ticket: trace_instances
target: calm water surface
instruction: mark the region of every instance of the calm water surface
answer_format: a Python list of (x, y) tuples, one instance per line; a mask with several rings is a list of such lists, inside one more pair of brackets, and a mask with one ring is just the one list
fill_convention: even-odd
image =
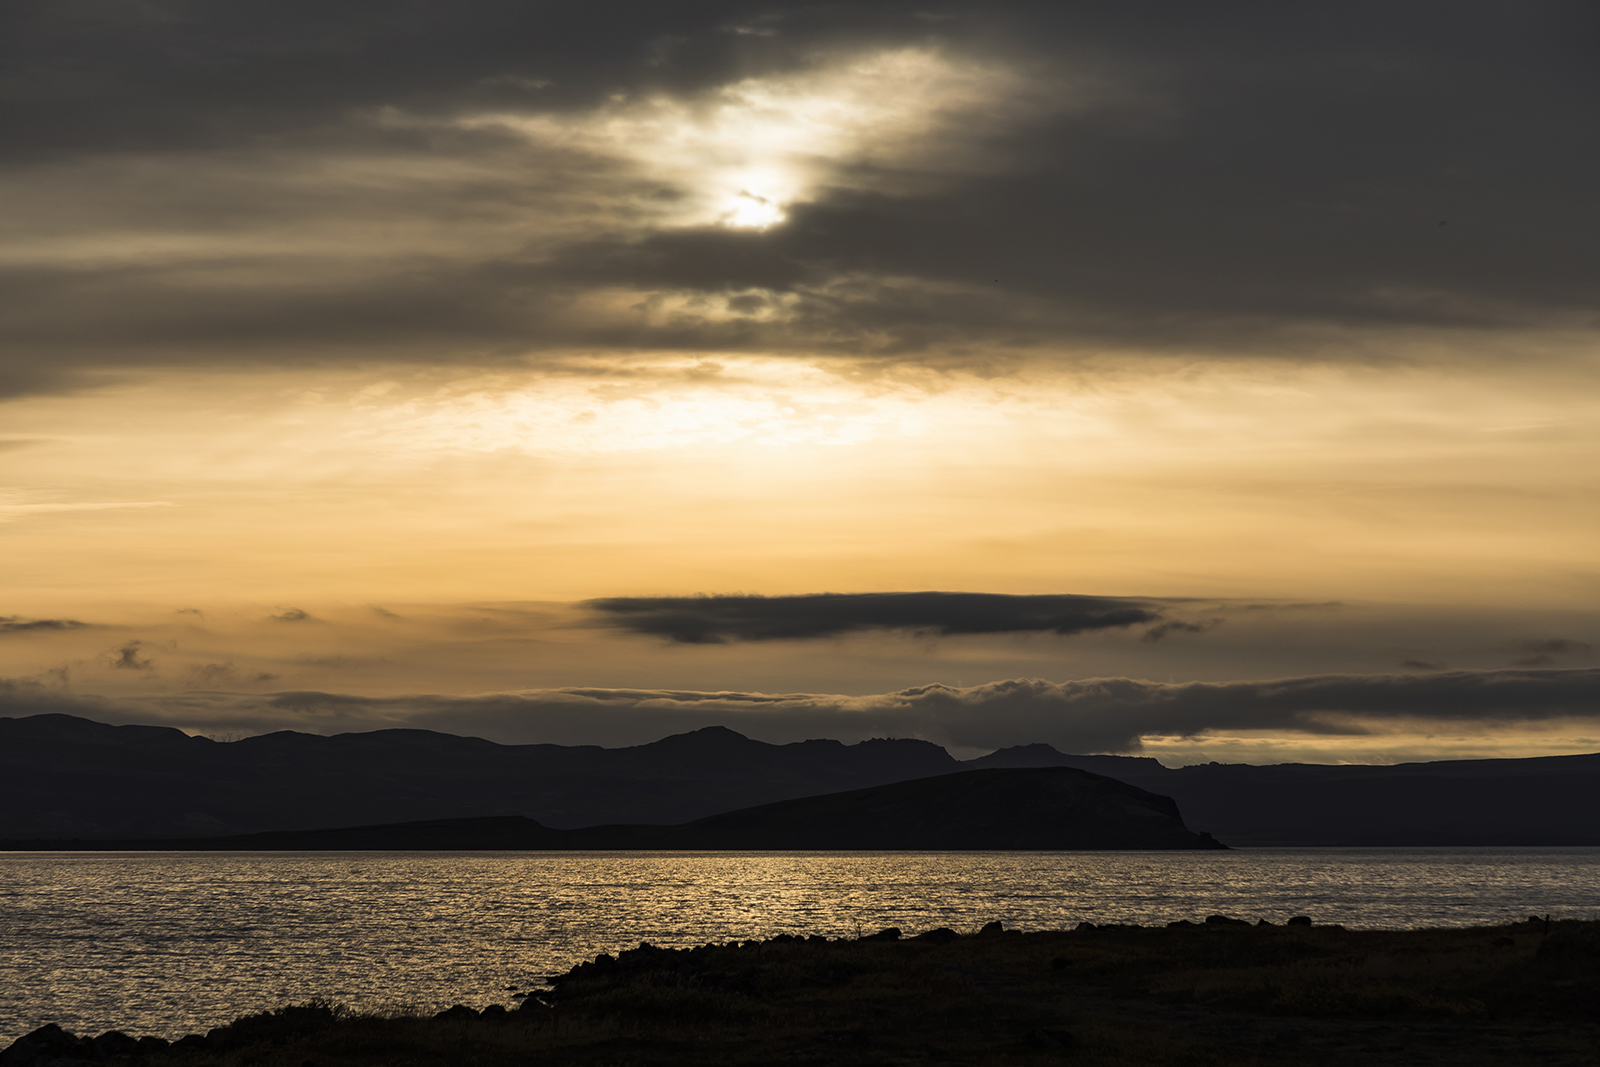
[(1074, 853), (325, 853), (0, 853), (0, 1047), (46, 1021), (91, 1034), (115, 1028), (170, 1037), (207, 1030), (242, 1014), (321, 996), (367, 1011), (511, 1003), (510, 995), (601, 951), (616, 951), (644, 940), (675, 947), (790, 932), (844, 937), (897, 925), (909, 934), (944, 925), (968, 932), (995, 918), (1024, 929), (1067, 928), (1081, 921), (1157, 924), (1218, 913), (1280, 922), (1294, 914), (1366, 928), (1492, 924), (1534, 913), (1600, 919), (1600, 849), (1263, 849), (1222, 852)]

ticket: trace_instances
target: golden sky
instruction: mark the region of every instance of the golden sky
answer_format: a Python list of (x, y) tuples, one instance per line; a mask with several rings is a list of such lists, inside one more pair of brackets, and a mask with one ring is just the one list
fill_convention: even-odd
[(1041, 740), (1071, 751), (1145, 751), (1167, 759), (1377, 761), (1600, 749), (1600, 414), (1593, 168), (1600, 159), (1600, 98), (1574, 42), (1595, 18), (1560, 4), (1463, 4), (1444, 27), (1402, 5), (1263, 15), (1244, 5), (853, 6), (420, 4), (404, 11), (170, 4), (58, 6), (21, 19), (0, 164), (0, 714), (56, 711), (224, 734), (418, 725), (506, 740), (626, 744), (717, 722), (764, 739), (919, 735), (966, 754)]

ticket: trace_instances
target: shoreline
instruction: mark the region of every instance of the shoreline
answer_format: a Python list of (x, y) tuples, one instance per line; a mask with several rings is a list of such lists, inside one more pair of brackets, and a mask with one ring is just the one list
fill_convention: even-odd
[(878, 1063), (902, 1060), (988, 1064), (1051, 1062), (1069, 1054), (1078, 1063), (1332, 1064), (1338, 1062), (1413, 1063), (1429, 1058), (1468, 1065), (1537, 1055), (1544, 1064), (1593, 1063), (1600, 1054), (1600, 1020), (1593, 1019), (1593, 991), (1600, 979), (1600, 922), (1533, 917), (1503, 926), (1353, 931), (1337, 925), (1251, 923), (1221, 915), (1158, 926), (1080, 924), (1076, 929), (1022, 933), (992, 923), (973, 935), (942, 928), (907, 936), (893, 929), (852, 939), (790, 935), (671, 950), (648, 945), (585, 961), (522, 995), (520, 1008), (458, 1006), (432, 1016), (359, 1016), (322, 1001), (280, 1008), (172, 1042), (111, 1032), (91, 1039), (43, 1027), (0, 1052), (0, 1067), (43, 1067), (44, 1063), (211, 1067), (272, 1063), (336, 1065), (552, 1063)]

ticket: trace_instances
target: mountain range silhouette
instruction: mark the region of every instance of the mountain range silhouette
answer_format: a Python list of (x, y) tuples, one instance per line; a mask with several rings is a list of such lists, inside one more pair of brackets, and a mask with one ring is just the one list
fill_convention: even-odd
[[(1148, 757), (1064, 754), (1043, 743), (1006, 748), (974, 760), (958, 761), (937, 745), (913, 739), (879, 739), (848, 745), (829, 739), (770, 745), (715, 726), (632, 747), (510, 745), (422, 730), (388, 730), (327, 736), (286, 731), (224, 743), (165, 727), (107, 725), (69, 715), (0, 718), (0, 838), (15, 841), (209, 838), (259, 833), (508, 817), (535, 821), (544, 832), (622, 825), (679, 826), (744, 809), (974, 771), (1054, 767), (1091, 772), (1175, 801), (1188, 826), (1234, 845), (1600, 845), (1600, 754), (1373, 766), (1213, 764), (1170, 769)], [(858, 847), (843, 845), (745, 845), (725, 847)]]

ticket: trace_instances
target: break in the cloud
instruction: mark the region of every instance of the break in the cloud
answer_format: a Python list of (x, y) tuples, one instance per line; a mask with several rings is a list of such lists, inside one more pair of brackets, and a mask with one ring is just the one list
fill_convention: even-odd
[(930, 685), (866, 696), (571, 688), (454, 698), (430, 696), (375, 698), (317, 692), (290, 692), (254, 696), (214, 693), (114, 701), (76, 697), (17, 682), (0, 686), (0, 708), (12, 716), (62, 711), (108, 721), (161, 723), (203, 730), (307, 729), (320, 733), (387, 727), (426, 728), (514, 743), (637, 743), (717, 723), (772, 742), (828, 736), (850, 740), (876, 736), (917, 737), (965, 750), (989, 749), (1038, 740), (1074, 752), (1135, 752), (1146, 739), (1266, 732), (1277, 737), (1365, 738), (1375, 734), (1410, 735), (1461, 725), (1477, 730), (1567, 721), (1594, 726), (1600, 717), (1600, 669), (1461, 671), (1423, 675), (1328, 675), (1263, 681), (1164, 683), (1125, 678), (1102, 678), (1068, 682), (1016, 679), (969, 687)]
[(8, 203), (0, 259), (0, 389), (53, 389), (93, 372), (186, 361), (210, 365), (311, 360), (501, 363), (582, 349), (800, 352), (989, 364), (1011, 356), (1158, 349), (1373, 359), (1361, 333), (1409, 338), (1488, 331), (1593, 331), (1600, 227), (1589, 179), (1600, 156), (1600, 93), (1589, 72), (1596, 11), (1560, 0), (1473, 0), (1442, 7), (1364, 2), (1333, 7), (1179, 3), (758, 5), (726, 2), (531, 5), (489, 0), (346, 6), (89, 3), (13, 10), (3, 31), (8, 90), (0, 100), (0, 193)]
[[(1066, 635), (1157, 622), (1163, 613), (1149, 601), (1076, 595), (1015, 595), (927, 591), (906, 593), (813, 594), (794, 596), (733, 595), (682, 597), (616, 597), (595, 599), (584, 604), (621, 629), (690, 644), (817, 638), (875, 629), (902, 630), (941, 636), (1038, 632)], [(1153, 641), (1178, 628), (1197, 633), (1201, 626), (1168, 622), (1147, 632)]]

